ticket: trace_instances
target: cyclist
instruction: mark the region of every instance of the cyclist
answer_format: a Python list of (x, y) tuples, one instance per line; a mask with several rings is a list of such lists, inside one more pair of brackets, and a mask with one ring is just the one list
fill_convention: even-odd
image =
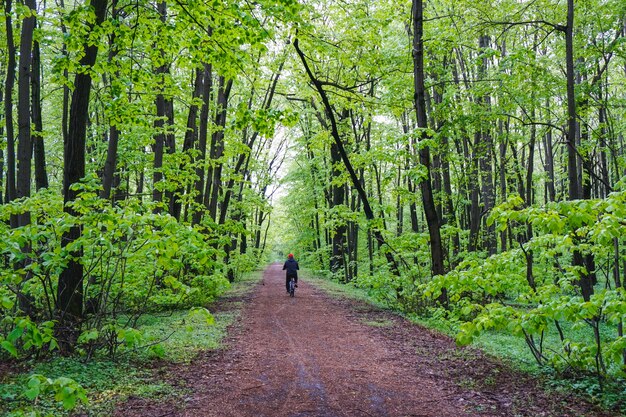
[(298, 262), (294, 258), (293, 254), (290, 253), (286, 262), (284, 263), (283, 270), (286, 270), (286, 285), (287, 293), (289, 293), (289, 282), (292, 277), (294, 278), (296, 286), (297, 288), (297, 283), (298, 279), (297, 275), (297, 271), (299, 268)]

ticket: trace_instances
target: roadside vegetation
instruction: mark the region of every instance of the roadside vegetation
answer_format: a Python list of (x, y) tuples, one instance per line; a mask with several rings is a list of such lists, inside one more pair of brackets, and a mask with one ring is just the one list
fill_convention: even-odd
[(0, 381), (0, 415), (9, 417), (30, 416), (60, 416), (78, 412), (91, 416), (102, 416), (110, 414), (116, 404), (122, 403), (131, 396), (162, 402), (184, 396), (183, 387), (170, 385), (175, 378), (167, 373), (174, 366), (188, 363), (200, 352), (223, 348), (223, 340), (229, 327), (235, 322), (245, 304), (239, 299), (254, 288), (260, 277), (260, 271), (245, 274), (215, 301), (228, 304), (228, 309), (214, 313), (206, 313), (214, 310), (209, 303), (206, 310), (173, 310), (165, 312), (147, 313), (140, 317), (135, 328), (142, 341), (134, 345), (125, 345), (114, 358), (101, 353), (89, 358), (83, 356), (34, 358), (13, 365)]

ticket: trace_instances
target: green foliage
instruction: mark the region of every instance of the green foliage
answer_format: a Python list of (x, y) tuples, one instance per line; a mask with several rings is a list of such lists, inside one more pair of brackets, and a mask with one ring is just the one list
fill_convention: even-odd
[[(0, 207), (0, 217), (7, 220), (10, 215), (28, 210), (36, 221), (22, 228), (7, 230), (6, 238), (0, 243), (0, 253), (21, 268), (0, 268), (0, 284), (3, 308), (6, 312), (15, 311), (15, 315), (5, 314), (0, 324), (0, 345), (4, 353), (17, 357), (23, 354), (55, 349), (57, 345), (53, 335), (54, 301), (59, 273), (67, 263), (72, 251), (83, 251), (81, 261), (85, 268), (85, 286), (84, 293), (87, 304), (85, 328), (78, 341), (92, 354), (94, 349), (106, 348), (113, 354), (119, 345), (134, 349), (142, 344), (141, 335), (132, 329), (137, 317), (146, 312), (205, 305), (227, 289), (229, 284), (225, 277), (216, 272), (218, 251), (208, 242), (207, 235), (176, 221), (168, 215), (154, 214), (150, 208), (130, 200), (123, 206), (112, 206), (99, 198), (96, 189), (85, 183), (79, 197), (72, 205), (81, 217), (72, 217), (61, 213), (59, 209), (59, 196), (47, 191), (36, 194), (33, 198)], [(29, 308), (45, 319), (34, 321), (19, 314), (16, 294), (20, 294), (29, 300)], [(80, 226), (83, 232), (80, 238), (65, 247), (61, 247), (61, 234), (73, 226)]]
[[(7, 409), (3, 406), (0, 406), (0, 411), (9, 412), (5, 415), (12, 417), (39, 416), (49, 416), (56, 415), (73, 410), (81, 404), (87, 405), (89, 403), (87, 398), (86, 391), (80, 384), (71, 378), (65, 377), (48, 378), (40, 374), (34, 373), (21, 381), (23, 385), (12, 386), (13, 389), (6, 390), (4, 386), (0, 385), (0, 398), (8, 402), (15, 402), (20, 405)], [(42, 411), (42, 407), (36, 404), (46, 404), (45, 409), (47, 411)]]
[[(535, 231), (535, 237), (523, 246), (483, 259), (467, 259), (459, 264), (457, 268), (444, 276), (436, 277), (421, 287), (426, 297), (437, 298), (445, 287), (450, 303), (449, 317), (460, 324), (456, 342), (462, 345), (469, 344), (485, 332), (503, 332), (524, 339), (538, 364), (554, 366), (558, 370), (580, 371), (602, 377), (626, 377), (626, 369), (623, 362), (626, 343), (625, 336), (617, 334), (617, 327), (626, 320), (626, 292), (623, 287), (612, 287), (607, 276), (601, 289), (598, 285), (588, 301), (579, 294), (579, 279), (586, 279), (587, 270), (569, 265), (573, 250), (594, 254), (596, 263), (613, 262), (615, 250), (626, 230), (625, 225), (613, 216), (624, 207), (625, 192), (615, 192), (605, 200), (589, 200), (558, 202), (541, 209), (533, 207), (524, 208), (519, 197), (513, 197), (493, 210), (490, 222), (495, 222), (500, 230), (520, 224), (532, 224)], [(528, 275), (528, 252), (533, 253), (532, 276)]]
[[(104, 415), (110, 412), (113, 406), (129, 396), (134, 396), (158, 399), (182, 394), (162, 380), (162, 376), (155, 373), (159, 370), (147, 365), (155, 359), (167, 362), (189, 362), (201, 351), (219, 348), (227, 330), (239, 313), (240, 305), (232, 311), (213, 315), (206, 308), (199, 308), (143, 315), (137, 322), (137, 329), (124, 329), (117, 334), (132, 346), (139, 341), (148, 347), (141, 349), (123, 349), (114, 362), (101, 355), (88, 361), (78, 357), (56, 357), (47, 361), (35, 363), (33, 371), (38, 382), (30, 382), (32, 377), (28, 374), (7, 376), (0, 383), (0, 414), (15, 416), (59, 416), (68, 414), (63, 407), (63, 401), (72, 402), (64, 397), (74, 395), (77, 407), (88, 407), (90, 414)], [(259, 273), (246, 275), (229, 290), (229, 295), (236, 296), (248, 292), (259, 278)], [(97, 330), (83, 332), (81, 344), (98, 338)], [(30, 391), (30, 384), (37, 385), (39, 394), (34, 405), (26, 396), (34, 394), (36, 390)], [(89, 403), (84, 402), (84, 397), (89, 398)], [(61, 399), (55, 400), (56, 394)], [(40, 375), (50, 376), (45, 378)]]

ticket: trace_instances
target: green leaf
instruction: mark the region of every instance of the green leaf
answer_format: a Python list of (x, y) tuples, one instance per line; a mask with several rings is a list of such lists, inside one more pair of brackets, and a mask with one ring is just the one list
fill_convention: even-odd
[(16, 358), (18, 357), (18, 353), (16, 348), (12, 343), (7, 340), (0, 342), (0, 347), (4, 348), (7, 352), (9, 352), (12, 356)]

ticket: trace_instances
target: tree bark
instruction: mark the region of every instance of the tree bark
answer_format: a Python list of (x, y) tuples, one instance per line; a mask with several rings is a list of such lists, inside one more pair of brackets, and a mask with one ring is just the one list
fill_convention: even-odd
[[(417, 126), (421, 137), (426, 139), (425, 132), (428, 127), (427, 122), (425, 95), (425, 84), (423, 30), (423, 0), (412, 0), (413, 33), (413, 54), (414, 88), (414, 103), (417, 120)], [(419, 151), (419, 163), (427, 169), (427, 176), (420, 184), (423, 205), (429, 231), (431, 251), (431, 269), (433, 276), (444, 274), (444, 252), (440, 232), (440, 223), (433, 198), (430, 167), (430, 151), (429, 146), (422, 146)], [(444, 290), (439, 301), (446, 302), (447, 297)]]
[[(30, 197), (31, 184), (32, 158), (31, 115), (30, 111), (31, 107), (31, 93), (30, 89), (31, 85), (32, 63), (33, 36), (36, 23), (35, 13), (36, 5), (34, 0), (25, 0), (25, 5), (33, 11), (31, 15), (25, 18), (22, 23), (18, 79), (18, 138), (17, 161), (16, 198)], [(18, 227), (30, 224), (30, 212), (25, 212), (18, 215)]]
[[(64, 211), (74, 217), (79, 214), (68, 204), (77, 198), (79, 192), (71, 186), (77, 183), (85, 176), (85, 154), (86, 130), (88, 119), (89, 102), (92, 80), (89, 72), (82, 72), (75, 75), (70, 111), (68, 139), (64, 147), (64, 179), (63, 183), (64, 199)], [(59, 344), (62, 352), (71, 351), (79, 334), (79, 326), (83, 311), (83, 266), (80, 260), (83, 251), (79, 249), (72, 251), (70, 260), (59, 276), (57, 294), (56, 313), (57, 317), (56, 332)], [(96, 62), (98, 47), (96, 43), (89, 45), (85, 45), (84, 54), (80, 61), (80, 66), (84, 68), (91, 68)], [(104, 20), (106, 12), (107, 0), (92, 0), (90, 5), (94, 8), (96, 17), (95, 25), (100, 25)], [(63, 248), (81, 237), (81, 227), (75, 224), (68, 232), (64, 233), (62, 242)], [(94, 30), (92, 25), (90, 32)]]
[[(13, 93), (15, 80), (16, 50), (14, 40), (12, 18), (12, 0), (5, 0), (5, 24), (7, 44), (7, 66), (4, 90), (4, 106), (5, 126), (7, 141), (6, 161), (7, 165), (6, 187), (5, 200), (6, 203), (13, 201), (16, 197), (16, 182), (15, 143), (13, 119)], [(17, 227), (17, 218), (12, 215), (11, 222), (12, 227)]]
[(202, 209), (203, 205), (204, 193), (205, 169), (203, 164), (206, 160), (208, 129), (208, 121), (209, 117), (212, 88), (212, 66), (205, 63), (203, 70), (202, 106), (201, 105), (198, 135), (198, 148), (199, 152), (198, 161), (199, 163), (196, 169), (196, 174), (198, 178), (195, 183), (195, 192), (196, 190), (195, 203), (196, 206), (192, 215), (192, 224), (197, 224), (201, 221), (204, 210)]
[(213, 221), (217, 221), (217, 215), (219, 198), (222, 191), (222, 171), (223, 163), (221, 160), (224, 150), (224, 140), (228, 101), (233, 83), (232, 79), (226, 81), (224, 77), (220, 75), (218, 94), (215, 125), (217, 130), (213, 133), (212, 138), (210, 152), (211, 166), (208, 172), (205, 193), (205, 200), (209, 215)]
[[(111, 197), (111, 193), (117, 162), (117, 157), (119, 138), (119, 131), (115, 123), (110, 123), (109, 132), (109, 138), (105, 163), (102, 173), (102, 188), (100, 196), (104, 199), (108, 199)], [(118, 49), (115, 42), (115, 34), (113, 34), (110, 39), (109, 46), (110, 50), (108, 59), (110, 63), (115, 59), (118, 53)], [(118, 94), (115, 87), (113, 86), (114, 80), (111, 80), (111, 85), (109, 86), (113, 99), (117, 99)], [(115, 20), (118, 16), (117, 5), (117, 0), (113, 0), (112, 15)], [(118, 71), (111, 77), (119, 78), (119, 71)]]
[(33, 48), (32, 75), (31, 89), (33, 134), (32, 136), (34, 159), (35, 181), (36, 191), (49, 186), (46, 164), (45, 151), (43, 135), (41, 88), (42, 79), (41, 70), (40, 45), (38, 41), (34, 41)]
[[(581, 187), (579, 182), (578, 167), (577, 161), (578, 155), (576, 142), (577, 122), (577, 115), (575, 91), (575, 75), (573, 49), (574, 9), (574, 0), (567, 0), (567, 22), (565, 27), (566, 57), (567, 108), (568, 122), (567, 136), (566, 139), (567, 144), (568, 170), (568, 195), (570, 200), (576, 200), (581, 198)], [(593, 291), (593, 287), (588, 272), (580, 272), (579, 284), (581, 288), (581, 292), (584, 300), (589, 301)], [(573, 265), (579, 267), (585, 267), (584, 259), (579, 249), (575, 249), (573, 253)]]
[[(164, 203), (164, 192), (158, 189), (164, 179), (162, 171), (163, 165), (164, 151), (172, 155), (175, 151), (175, 139), (172, 127), (174, 123), (173, 98), (161, 89), (156, 96), (156, 117), (155, 126), (157, 130), (153, 147), (154, 153), (153, 196), (153, 200), (158, 203)], [(156, 68), (155, 72), (160, 78), (162, 87), (164, 86), (166, 77), (170, 74), (170, 66), (166, 59), (164, 51), (160, 51), (163, 59), (163, 64)], [(165, 24), (167, 17), (167, 3), (162, 1), (157, 4), (158, 12), (162, 23)], [(172, 191), (165, 191), (165, 194), (168, 205), (168, 212), (172, 214), (174, 206)], [(163, 209), (158, 207), (155, 211), (159, 212)]]

